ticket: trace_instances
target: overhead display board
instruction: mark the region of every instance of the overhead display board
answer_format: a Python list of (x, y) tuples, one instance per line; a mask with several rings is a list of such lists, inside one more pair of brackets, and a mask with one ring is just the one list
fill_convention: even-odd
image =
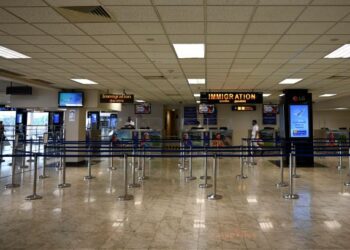
[(200, 99), (201, 103), (216, 104), (260, 104), (263, 102), (263, 98), (262, 93), (252, 92), (201, 92), (200, 97)]
[(133, 103), (134, 101), (134, 95), (118, 94), (101, 94), (100, 99), (100, 103)]

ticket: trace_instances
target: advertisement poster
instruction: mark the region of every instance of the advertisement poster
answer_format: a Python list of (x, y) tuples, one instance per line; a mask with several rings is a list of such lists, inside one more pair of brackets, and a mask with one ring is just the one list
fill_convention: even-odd
[(71, 122), (75, 122), (76, 114), (76, 110), (70, 110), (69, 113), (69, 121)]
[(290, 137), (293, 138), (305, 138), (309, 137), (309, 122), (308, 105), (290, 105)]
[(263, 124), (266, 125), (276, 125), (277, 123), (277, 117), (278, 109), (278, 105), (272, 104), (268, 104), (270, 105), (263, 105)]

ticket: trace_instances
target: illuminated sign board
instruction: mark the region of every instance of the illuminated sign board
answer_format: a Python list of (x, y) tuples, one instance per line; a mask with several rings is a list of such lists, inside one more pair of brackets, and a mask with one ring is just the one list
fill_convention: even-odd
[(307, 138), (310, 136), (309, 129), (309, 122), (308, 105), (290, 105), (290, 137), (293, 138)]
[(134, 95), (116, 94), (101, 94), (100, 99), (100, 103), (133, 103), (134, 101)]
[(200, 95), (201, 103), (218, 104), (228, 104), (232, 103), (237, 104), (259, 104), (263, 102), (263, 98), (262, 93), (250, 92), (201, 92), (201, 97)]
[(254, 111), (256, 110), (256, 106), (254, 105), (233, 105), (232, 107), (232, 111)]

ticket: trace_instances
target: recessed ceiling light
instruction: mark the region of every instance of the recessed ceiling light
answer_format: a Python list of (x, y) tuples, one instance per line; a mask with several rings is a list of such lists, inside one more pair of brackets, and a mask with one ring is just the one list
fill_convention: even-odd
[(205, 48), (204, 44), (173, 44), (174, 48), (178, 58), (204, 58), (205, 52)]
[(280, 84), (294, 84), (303, 80), (302, 78), (289, 78), (285, 79), (282, 81), (278, 83)]
[(195, 102), (198, 104), (200, 104), (200, 101), (198, 100)]
[(268, 97), (272, 94), (269, 93), (263, 93), (263, 97)]
[(346, 44), (344, 45), (327, 55), (323, 58), (328, 58), (332, 59), (337, 58), (350, 58), (350, 44)]
[(134, 101), (140, 103), (146, 102), (144, 100), (138, 99)]
[(342, 107), (339, 107), (334, 109), (338, 110), (348, 110), (348, 108)]
[(7, 59), (25, 59), (30, 58), (30, 57), (13, 50), (7, 48), (2, 46), (0, 46), (0, 56)]
[(286, 95), (285, 94), (283, 93), (278, 96), (282, 97)]
[(200, 94), (198, 93), (196, 93), (192, 96), (196, 97), (200, 97)]
[(73, 81), (83, 84), (88, 85), (97, 84), (99, 84), (95, 82), (88, 79), (70, 79)]
[(205, 79), (201, 78), (199, 79), (188, 79), (188, 83), (191, 84), (205, 84), (206, 80), (205, 82)]
[(336, 95), (337, 94), (323, 94), (318, 97), (332, 97)]

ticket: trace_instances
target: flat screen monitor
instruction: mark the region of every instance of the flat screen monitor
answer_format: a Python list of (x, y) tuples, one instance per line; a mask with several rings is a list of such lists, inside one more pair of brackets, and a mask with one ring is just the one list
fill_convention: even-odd
[(277, 114), (278, 112), (278, 105), (274, 104), (267, 104), (263, 105), (263, 112), (266, 114)]
[(95, 113), (91, 113), (91, 122), (92, 126), (93, 124), (97, 124), (97, 114)]
[(308, 105), (290, 105), (290, 137), (293, 138), (307, 138), (310, 136), (309, 125), (309, 118)]
[(135, 114), (150, 114), (151, 112), (151, 104), (147, 103), (141, 103), (139, 104), (135, 104)]
[(23, 122), (23, 114), (22, 113), (18, 113), (17, 115), (16, 113), (16, 124), (22, 124)]
[(210, 114), (214, 113), (215, 109), (215, 106), (214, 105), (206, 104), (200, 104), (198, 108), (199, 115), (200, 114)]
[(52, 118), (54, 126), (55, 125), (59, 125), (60, 123), (60, 114), (56, 113), (54, 113)]
[(59, 107), (74, 108), (79, 107), (83, 107), (84, 103), (84, 93), (82, 92), (59, 92), (58, 100), (59, 104), (58, 103)]

